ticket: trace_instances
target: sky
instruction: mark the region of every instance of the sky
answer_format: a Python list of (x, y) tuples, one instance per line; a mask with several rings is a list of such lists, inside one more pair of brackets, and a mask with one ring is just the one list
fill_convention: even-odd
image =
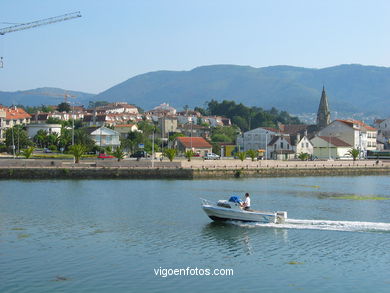
[(390, 0), (323, 0), (126, 0), (0, 0), (0, 28), (7, 27), (11, 23), (24, 23), (77, 11), (81, 11), (82, 17), (0, 36), (0, 54), (3, 58), (4, 66), (0, 71), (0, 91), (12, 91), (32, 89), (40, 87), (55, 87), (92, 93), (99, 93), (136, 75), (159, 70), (190, 70), (199, 66), (217, 64), (232, 64), (259, 67), (278, 65), (287, 65), (314, 68), (320, 68), (352, 63), (390, 67)]

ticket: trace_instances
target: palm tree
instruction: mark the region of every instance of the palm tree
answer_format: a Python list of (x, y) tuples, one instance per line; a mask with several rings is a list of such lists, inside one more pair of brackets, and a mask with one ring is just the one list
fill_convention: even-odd
[(244, 161), (246, 159), (247, 153), (245, 152), (239, 152), (238, 151), (237, 156), (241, 161)]
[(257, 158), (258, 152), (256, 151), (251, 149), (247, 151), (246, 154), (250, 157), (252, 161), (255, 161), (256, 156)]
[(74, 157), (75, 159), (75, 163), (79, 163), (80, 159), (84, 153), (85, 153), (87, 149), (86, 146), (85, 146), (81, 144), (76, 144), (70, 147), (71, 153)]
[(352, 157), (355, 162), (358, 157), (359, 155), (359, 150), (354, 148), (350, 149), (348, 152)]
[(165, 149), (164, 154), (167, 158), (168, 156), (168, 159), (172, 162), (176, 155), (176, 150), (171, 148), (167, 149)]
[(118, 162), (124, 158), (125, 156), (124, 152), (123, 152), (122, 148), (116, 148), (114, 152), (112, 152), (112, 155), (119, 160), (118, 161)]
[(308, 160), (309, 156), (309, 155), (310, 154), (306, 153), (301, 152), (298, 156), (299, 159), (303, 161)]
[(195, 155), (194, 151), (190, 150), (189, 150), (185, 152), (185, 156), (188, 160), (189, 162), (191, 161), (191, 157), (192, 157)]
[(27, 159), (28, 159), (32, 156), (34, 149), (34, 147), (30, 147), (28, 148), (21, 151), (23, 152), (21, 152), (23, 156)]

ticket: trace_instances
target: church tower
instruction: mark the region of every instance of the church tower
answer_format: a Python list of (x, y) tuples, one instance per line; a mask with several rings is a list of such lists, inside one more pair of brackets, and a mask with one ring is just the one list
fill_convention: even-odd
[(320, 129), (324, 128), (325, 127), (330, 124), (330, 113), (329, 108), (328, 101), (325, 90), (324, 85), (323, 88), (320, 102), (317, 114), (317, 128)]

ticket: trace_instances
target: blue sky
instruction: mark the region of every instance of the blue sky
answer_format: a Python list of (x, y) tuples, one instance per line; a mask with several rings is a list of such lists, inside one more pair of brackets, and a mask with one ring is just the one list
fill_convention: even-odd
[(4, 68), (0, 70), (0, 91), (15, 91), (47, 86), (96, 93), (103, 91), (138, 74), (159, 70), (189, 70), (198, 66), (214, 64), (233, 64), (260, 67), (276, 65), (287, 65), (320, 68), (343, 64), (355, 63), (390, 67), (390, 1), (330, 0), (323, 1), (309, 0), (195, 0), (191, 1), (183, 0), (35, 0), (1, 0), (0, 5), (0, 22), (23, 23), (81, 10), (82, 18), (8, 34), (0, 37), (0, 54), (4, 59)]

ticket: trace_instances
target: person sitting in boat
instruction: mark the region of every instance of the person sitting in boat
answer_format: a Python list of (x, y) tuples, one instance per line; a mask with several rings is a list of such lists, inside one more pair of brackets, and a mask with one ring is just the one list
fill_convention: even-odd
[(250, 208), (250, 197), (249, 193), (246, 193), (245, 196), (245, 200), (241, 205), (241, 207), (245, 208), (243, 209), (245, 210), (249, 210)]

